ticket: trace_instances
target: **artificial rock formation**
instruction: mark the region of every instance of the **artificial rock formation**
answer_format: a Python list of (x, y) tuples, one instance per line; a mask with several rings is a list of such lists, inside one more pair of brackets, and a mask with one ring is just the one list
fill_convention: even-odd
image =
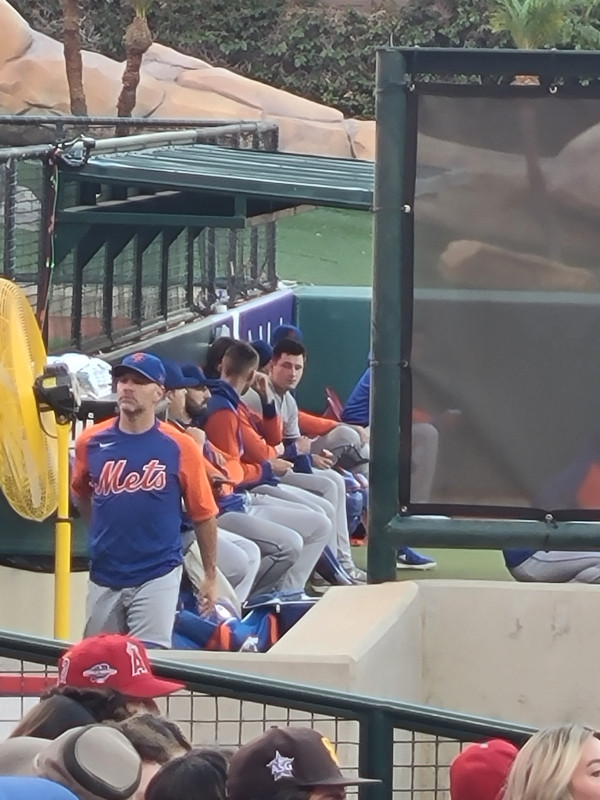
[[(144, 57), (135, 111), (136, 116), (159, 118), (171, 117), (204, 120), (214, 119), (275, 122), (279, 125), (280, 147), (283, 151), (351, 158), (374, 159), (374, 122), (347, 120), (339, 111), (211, 65), (199, 59), (186, 56), (160, 44), (153, 44)], [(0, 114), (69, 114), (69, 97), (61, 43), (33, 30), (6, 0), (0, 0)], [(89, 114), (93, 116), (115, 116), (124, 65), (99, 54), (83, 51), (83, 76)]]

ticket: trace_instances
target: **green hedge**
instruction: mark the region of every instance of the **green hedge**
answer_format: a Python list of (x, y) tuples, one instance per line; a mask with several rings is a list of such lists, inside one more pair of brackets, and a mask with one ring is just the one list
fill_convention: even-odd
[[(506, 40), (489, 33), (489, 0), (412, 0), (400, 10), (390, 6), (368, 14), (352, 9), (332, 9), (321, 6), (319, 0), (298, 3), (287, 0), (246, 0), (238, 4), (230, 0), (155, 0), (148, 15), (150, 25), (156, 39), (185, 53), (205, 59), (215, 65), (228, 67), (257, 79), (338, 108), (348, 116), (372, 117), (374, 110), (373, 91), (376, 47), (387, 44), (433, 46), (490, 46), (506, 44)], [(133, 15), (129, 0), (81, 0), (84, 39), (87, 47), (120, 59), (124, 57), (122, 39), (123, 31)], [(61, 36), (60, 0), (13, 0), (13, 4), (34, 27), (57, 38)]]

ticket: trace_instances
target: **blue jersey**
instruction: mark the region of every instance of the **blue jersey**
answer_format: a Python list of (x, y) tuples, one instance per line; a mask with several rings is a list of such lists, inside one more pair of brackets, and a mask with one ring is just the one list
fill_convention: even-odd
[(370, 411), (369, 407), (370, 399), (370, 386), (371, 370), (369, 366), (363, 374), (353, 389), (344, 407), (341, 417), (342, 421), (351, 424), (360, 425), (365, 427), (369, 426), (370, 418)]
[(194, 521), (204, 521), (216, 515), (217, 509), (207, 476), (201, 450), (189, 436), (162, 422), (158, 422), (148, 431), (136, 435), (120, 431), (117, 418), (86, 428), (76, 442), (76, 454), (72, 488), (77, 496), (91, 498), (92, 506), (89, 534), (90, 578), (94, 583), (116, 589), (137, 586), (168, 573), (182, 562), (182, 546), (181, 527), (183, 499), (188, 516)]

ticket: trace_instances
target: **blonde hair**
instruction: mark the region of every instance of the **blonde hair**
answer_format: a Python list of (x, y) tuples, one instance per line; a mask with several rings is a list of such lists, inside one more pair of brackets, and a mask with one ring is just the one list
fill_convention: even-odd
[(570, 785), (573, 774), (581, 757), (582, 750), (586, 742), (596, 734), (593, 729), (575, 724), (566, 724), (543, 729), (534, 734), (518, 753), (510, 771), (503, 796), (503, 800), (572, 800)]

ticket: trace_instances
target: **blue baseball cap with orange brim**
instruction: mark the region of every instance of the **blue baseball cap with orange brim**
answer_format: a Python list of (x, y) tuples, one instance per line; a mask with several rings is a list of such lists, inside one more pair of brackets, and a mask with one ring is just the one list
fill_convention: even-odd
[(160, 358), (151, 354), (143, 352), (137, 352), (125, 357), (120, 364), (113, 367), (112, 372), (113, 377), (118, 378), (127, 373), (132, 371), (137, 373), (149, 381), (165, 386), (166, 374), (165, 367)]

